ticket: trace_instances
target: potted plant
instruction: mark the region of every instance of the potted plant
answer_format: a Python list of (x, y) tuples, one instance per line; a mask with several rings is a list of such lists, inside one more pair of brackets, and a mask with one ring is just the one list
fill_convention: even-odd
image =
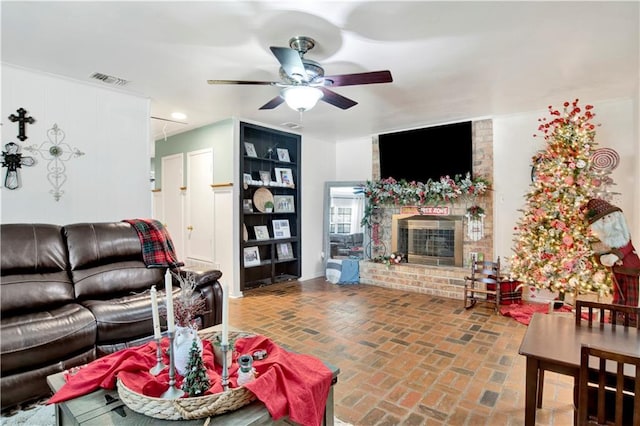
[(272, 212), (274, 207), (274, 205), (272, 201), (267, 201), (264, 203), (264, 207), (266, 211), (267, 212)]

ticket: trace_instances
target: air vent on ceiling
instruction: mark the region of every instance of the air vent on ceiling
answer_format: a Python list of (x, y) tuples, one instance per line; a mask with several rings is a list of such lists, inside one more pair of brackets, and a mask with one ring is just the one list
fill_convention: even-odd
[(90, 78), (102, 81), (103, 83), (120, 86), (124, 86), (130, 82), (126, 80), (121, 78), (112, 76), (97, 72), (94, 72), (90, 77)]
[(293, 130), (300, 129), (303, 127), (301, 124), (292, 122), (286, 122), (281, 125), (289, 128)]

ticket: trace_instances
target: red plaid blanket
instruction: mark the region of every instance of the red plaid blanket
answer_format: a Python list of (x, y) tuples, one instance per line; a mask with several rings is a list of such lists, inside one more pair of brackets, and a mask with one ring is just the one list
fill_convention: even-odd
[(184, 264), (179, 262), (175, 253), (174, 245), (168, 232), (160, 221), (152, 219), (128, 219), (122, 221), (131, 224), (137, 232), (142, 246), (143, 259), (147, 267), (168, 267), (175, 268)]

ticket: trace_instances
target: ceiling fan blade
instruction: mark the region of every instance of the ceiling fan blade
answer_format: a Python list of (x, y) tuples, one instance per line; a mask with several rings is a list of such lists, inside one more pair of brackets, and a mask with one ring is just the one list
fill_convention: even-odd
[(306, 72), (302, 60), (298, 51), (290, 48), (270, 46), (270, 49), (277, 59), (288, 76), (297, 81), (300, 81), (306, 77)]
[(323, 87), (318, 88), (323, 92), (324, 95), (321, 100), (344, 110), (352, 107), (358, 104), (357, 102), (336, 93), (330, 90)]
[(209, 84), (227, 84), (250, 85), (275, 85), (276, 83), (277, 82), (259, 81), (255, 81), (233, 80), (207, 80), (208, 85)]
[(278, 95), (261, 107), (258, 109), (262, 110), (273, 109), (275, 108), (284, 102), (284, 98), (283, 98), (279, 95)]
[(386, 70), (380, 71), (359, 73), (327, 76), (324, 77), (326, 85), (330, 87), (369, 84), (386, 83), (394, 81), (390, 72), (391, 71)]

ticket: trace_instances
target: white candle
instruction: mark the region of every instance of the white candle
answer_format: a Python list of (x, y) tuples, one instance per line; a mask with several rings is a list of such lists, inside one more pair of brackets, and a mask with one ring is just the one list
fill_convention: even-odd
[(221, 345), (228, 345), (228, 334), (229, 330), (228, 317), (228, 308), (229, 300), (228, 302), (229, 292), (228, 288), (225, 284), (221, 283), (222, 291), (223, 295), (222, 300), (222, 328)]
[(166, 297), (165, 299), (167, 316), (168, 332), (175, 332), (175, 324), (173, 304), (172, 297), (172, 276), (168, 268), (165, 275), (165, 285)]
[(161, 331), (160, 327), (159, 314), (157, 297), (157, 293), (155, 285), (151, 287), (150, 295), (151, 293), (152, 310), (154, 337), (157, 340), (161, 338)]

